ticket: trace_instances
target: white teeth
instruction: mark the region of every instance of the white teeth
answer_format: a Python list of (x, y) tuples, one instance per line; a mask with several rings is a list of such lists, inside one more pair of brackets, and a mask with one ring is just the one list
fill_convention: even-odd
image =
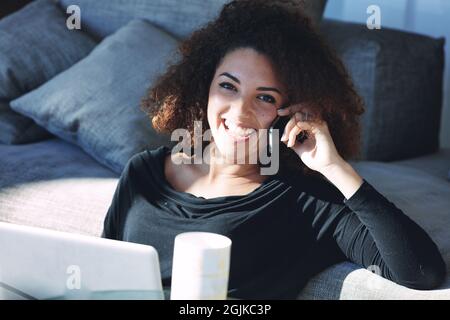
[(225, 124), (228, 128), (231, 133), (238, 136), (245, 137), (250, 135), (255, 132), (255, 129), (251, 128), (247, 128), (241, 127), (232, 122), (227, 119), (225, 120)]

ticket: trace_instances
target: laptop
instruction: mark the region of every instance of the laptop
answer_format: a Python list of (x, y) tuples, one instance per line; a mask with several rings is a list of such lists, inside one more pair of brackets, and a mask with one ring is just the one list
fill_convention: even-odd
[(55, 231), (46, 229), (0, 222), (0, 299), (54, 300), (63, 299), (140, 299), (163, 300), (165, 296), (162, 285), (159, 261), (157, 251), (151, 246)]

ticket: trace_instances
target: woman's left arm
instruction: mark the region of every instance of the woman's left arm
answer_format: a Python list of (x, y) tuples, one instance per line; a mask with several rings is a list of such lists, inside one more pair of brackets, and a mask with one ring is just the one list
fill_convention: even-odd
[[(424, 230), (381, 194), (355, 171), (350, 164), (341, 158), (336, 149), (325, 121), (304, 121), (305, 110), (293, 107), (280, 110), (279, 115), (295, 113), (287, 124), (283, 141), (296, 152), (305, 164), (311, 169), (319, 172), (329, 180), (345, 197), (343, 209), (338, 215), (338, 220), (333, 231), (333, 238), (344, 254), (352, 261), (366, 267), (378, 267), (382, 276), (402, 285), (416, 289), (431, 289), (440, 285), (444, 279), (446, 272), (446, 266), (436, 245)], [(302, 143), (297, 142), (295, 137), (303, 130), (307, 130), (309, 134), (308, 139)]]
[[(397, 283), (411, 288), (424, 290), (436, 288), (443, 282), (446, 272), (446, 266), (436, 245), (424, 230), (381, 194), (370, 184), (359, 176), (347, 162), (323, 172), (324, 176), (341, 191), (345, 198), (344, 203), (350, 213), (343, 215), (337, 224), (332, 236), (345, 255), (354, 262), (381, 273), (380, 275)], [(360, 179), (362, 184), (358, 187)]]

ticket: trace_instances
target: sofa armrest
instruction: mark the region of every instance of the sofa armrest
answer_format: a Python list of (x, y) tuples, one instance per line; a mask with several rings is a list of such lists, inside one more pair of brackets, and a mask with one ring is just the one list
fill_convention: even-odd
[(439, 289), (431, 290), (417, 290), (408, 288), (397, 284), (373, 273), (350, 262), (343, 262), (332, 266), (317, 275), (310, 280), (307, 285), (299, 294), (298, 299), (303, 300), (350, 300), (354, 299), (359, 300), (450, 300), (450, 277)]

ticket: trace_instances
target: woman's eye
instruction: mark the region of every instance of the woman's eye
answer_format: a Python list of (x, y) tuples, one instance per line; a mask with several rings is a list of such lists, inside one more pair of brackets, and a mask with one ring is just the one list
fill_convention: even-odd
[(237, 91), (235, 87), (230, 83), (226, 82), (221, 82), (223, 83), (218, 84), (222, 87), (228, 90)]
[(264, 102), (272, 103), (272, 104), (276, 102), (275, 98), (271, 97), (273, 96), (267, 95), (263, 95), (259, 97), (261, 97), (261, 100), (266, 101)]

